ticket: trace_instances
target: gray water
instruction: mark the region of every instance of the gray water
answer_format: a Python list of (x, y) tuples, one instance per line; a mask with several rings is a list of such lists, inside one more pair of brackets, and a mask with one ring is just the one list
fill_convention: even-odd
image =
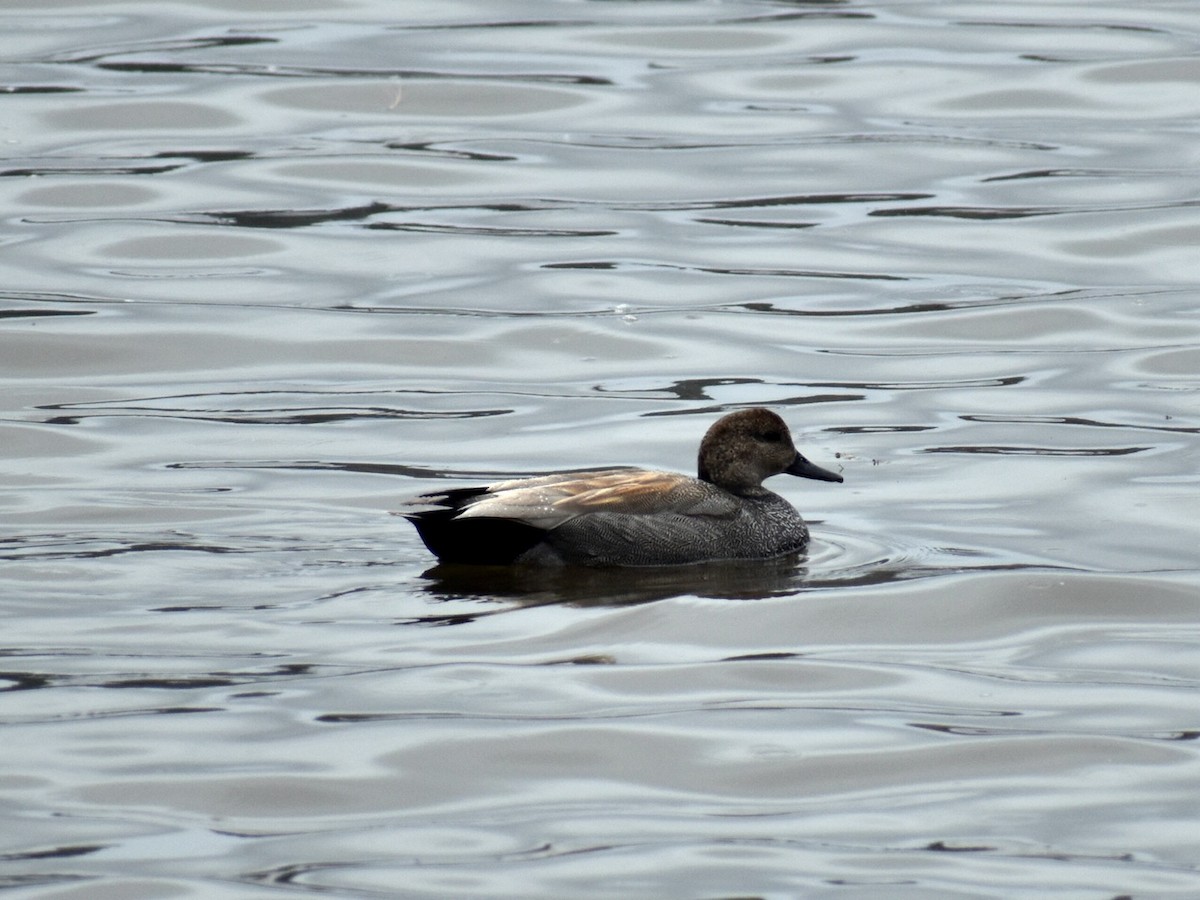
[[(497, 2), (15, 2), (0, 7), (0, 655), (0, 886), (12, 898), (561, 897), (1200, 897), (1200, 524), (1200, 255), (1200, 9), (1187, 2)], [(421, 490), (604, 464), (691, 469), (699, 436), (720, 413), (753, 404), (781, 411), (810, 459), (843, 472), (844, 485), (772, 481), (808, 518), (814, 542), (801, 563), (630, 573), (455, 572), (437, 568), (411, 528), (388, 512)]]

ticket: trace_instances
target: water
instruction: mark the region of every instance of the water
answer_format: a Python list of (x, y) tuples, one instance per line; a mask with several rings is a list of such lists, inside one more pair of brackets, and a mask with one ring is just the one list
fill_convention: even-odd
[[(298, 897), (1193, 897), (1200, 893), (1198, 711), (1200, 338), (1196, 217), (1198, 26), (1192, 3), (441, 2), (54, 4), (25, 0), (0, 11), (0, 210), (0, 584), (5, 636), (0, 643), (0, 887), (19, 898)], [(393, 508), (429, 488), (607, 463), (690, 469), (700, 434), (722, 411), (758, 403), (780, 410), (813, 461), (843, 470), (845, 485), (773, 481), (808, 517), (815, 540), (801, 564), (639, 573), (468, 573), (440, 570)]]

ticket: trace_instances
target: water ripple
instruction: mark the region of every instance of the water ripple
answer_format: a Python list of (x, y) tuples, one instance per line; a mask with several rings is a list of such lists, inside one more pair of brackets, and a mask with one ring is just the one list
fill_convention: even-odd
[[(31, 894), (233, 896), (267, 892), (607, 898), (618, 896), (1196, 896), (1197, 485), (1196, 132), (1197, 32), (1191, 7), (1175, 2), (858, 7), (851, 3), (543, 3), (533, 16), (487, 1), (287, 5), (175, 4), (28, 4), (5, 11), (3, 107), (0, 476), (1, 697), (4, 885)], [(775, 405), (809, 454), (844, 471), (844, 486), (771, 481), (811, 523), (807, 554), (763, 563), (630, 572), (433, 568), (414, 529), (388, 511), (434, 487), (623, 463), (688, 470), (702, 433), (722, 411)]]

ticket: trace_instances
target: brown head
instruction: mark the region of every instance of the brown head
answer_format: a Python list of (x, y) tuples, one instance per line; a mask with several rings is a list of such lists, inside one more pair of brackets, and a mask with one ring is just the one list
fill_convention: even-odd
[(761, 407), (742, 410), (724, 416), (711, 426), (701, 442), (698, 460), (698, 477), (735, 494), (752, 495), (765, 493), (762, 483), (765, 478), (784, 473), (826, 481), (843, 482), (842, 476), (815, 465), (797, 452), (785, 422), (775, 413)]

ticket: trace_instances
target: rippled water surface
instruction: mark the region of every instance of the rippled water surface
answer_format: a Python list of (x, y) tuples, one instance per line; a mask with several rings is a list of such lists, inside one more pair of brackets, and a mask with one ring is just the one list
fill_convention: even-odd
[[(1200, 897), (1200, 524), (1200, 224), (1200, 16), (1194, 2), (857, 2), (514, 0), (138, 3), (13, 0), (0, 16), (0, 600), (0, 884), (13, 898), (496, 897)], [(809, 518), (814, 542), (801, 562), (629, 573), (438, 569), (411, 527), (388, 512), (422, 490), (604, 463), (691, 469), (700, 435), (720, 413), (752, 404), (780, 410), (813, 461), (842, 470), (845, 484), (772, 481)]]

